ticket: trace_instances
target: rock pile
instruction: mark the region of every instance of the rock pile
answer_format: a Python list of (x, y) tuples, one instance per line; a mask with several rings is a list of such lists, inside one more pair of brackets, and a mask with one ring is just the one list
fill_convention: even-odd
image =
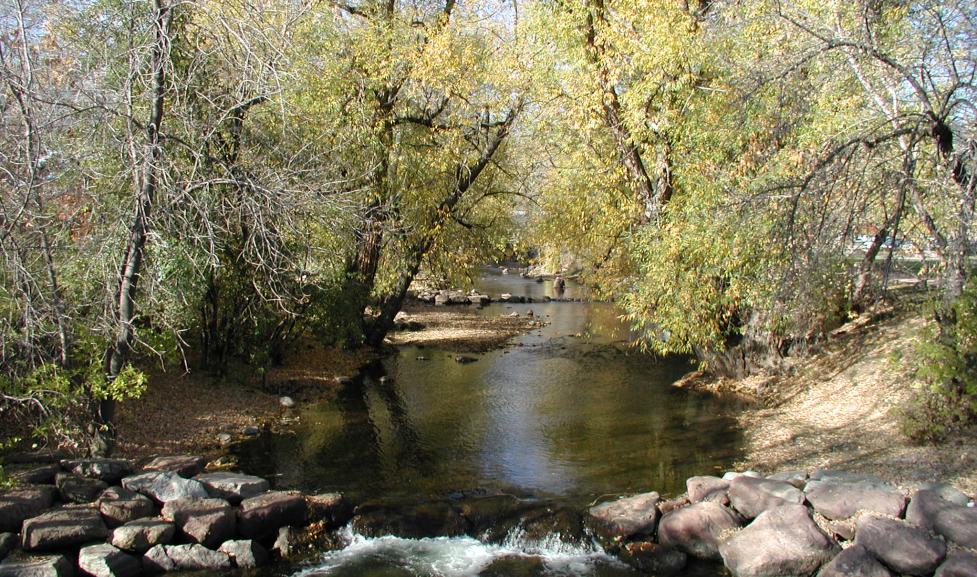
[(316, 534), (343, 526), (351, 518), (351, 509), (340, 494), (308, 496), (293, 492), (271, 490), (267, 479), (231, 472), (203, 472), (205, 460), (191, 455), (155, 458), (136, 472), (129, 461), (113, 459), (73, 460), (19, 474), (22, 486), (0, 495), (0, 577), (69, 577), (77, 573), (97, 577), (130, 577), (167, 571), (249, 569), (268, 563), (272, 552), (283, 557), (295, 552), (298, 544)]

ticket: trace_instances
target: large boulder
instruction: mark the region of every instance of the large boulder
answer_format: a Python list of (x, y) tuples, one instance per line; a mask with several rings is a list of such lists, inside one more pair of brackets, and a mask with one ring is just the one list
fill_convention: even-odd
[(172, 455), (170, 456), (161, 456), (154, 458), (142, 468), (146, 471), (163, 471), (172, 472), (184, 477), (189, 478), (199, 474), (203, 471), (206, 465), (206, 461), (203, 457), (191, 455)]
[(13, 551), (17, 548), (18, 542), (17, 534), (11, 533), (0, 533), (0, 562), (4, 559)]
[(948, 540), (962, 547), (973, 549), (977, 549), (977, 509), (953, 505), (942, 511), (937, 515), (933, 529)]
[(306, 524), (321, 523), (327, 528), (335, 528), (343, 526), (352, 518), (352, 507), (341, 493), (326, 493), (324, 494), (305, 496), (307, 509)]
[(122, 459), (115, 459), (100, 458), (96, 459), (67, 460), (60, 462), (63, 468), (79, 476), (99, 480), (109, 484), (117, 483), (124, 477), (132, 472), (132, 466), (129, 461)]
[(839, 546), (820, 530), (811, 518), (806, 507), (796, 504), (788, 504), (768, 510), (762, 513), (747, 527), (729, 536), (720, 543), (719, 550), (724, 563), (736, 577), (769, 577), (808, 576), (833, 558), (839, 551)]
[(268, 553), (265, 548), (255, 541), (251, 540), (233, 540), (223, 543), (218, 550), (228, 555), (234, 563), (235, 566), (242, 569), (252, 569), (265, 565), (268, 560)]
[(588, 524), (600, 538), (606, 542), (616, 542), (637, 535), (653, 535), (660, 515), (658, 505), (661, 500), (660, 495), (656, 492), (650, 492), (600, 504), (589, 509), (588, 514)]
[(920, 483), (916, 490), (927, 490), (935, 493), (945, 500), (957, 505), (967, 506), (972, 500), (964, 493), (952, 486), (943, 483), (931, 482)]
[(808, 474), (803, 471), (785, 471), (769, 475), (767, 478), (771, 480), (786, 482), (800, 489), (804, 487), (808, 479)]
[(154, 516), (156, 512), (156, 505), (148, 497), (121, 487), (111, 487), (103, 492), (98, 499), (99, 510), (109, 527), (116, 527), (134, 520)]
[(96, 509), (80, 507), (65, 507), (24, 521), (22, 532), (22, 547), (28, 551), (43, 551), (54, 550), (101, 540), (108, 536), (108, 530)]
[(0, 563), (0, 577), (74, 577), (74, 565), (65, 555), (28, 556), (23, 555), (9, 558)]
[(67, 503), (85, 504), (95, 501), (101, 493), (107, 489), (108, 485), (103, 481), (67, 473), (59, 473), (56, 477), (55, 482), (63, 501)]
[(689, 501), (693, 503), (699, 502), (705, 500), (711, 500), (710, 497), (718, 493), (724, 495), (729, 488), (730, 482), (714, 476), (695, 476), (687, 479), (686, 484)]
[(663, 516), (659, 524), (658, 535), (660, 544), (674, 546), (695, 557), (713, 559), (719, 559), (719, 542), (726, 534), (740, 527), (740, 520), (731, 510), (715, 502), (700, 502), (681, 509), (675, 510)]
[(0, 531), (13, 532), (20, 532), (24, 520), (39, 515), (52, 505), (56, 491), (54, 487), (44, 486), (15, 490), (0, 495)]
[(863, 547), (859, 545), (853, 545), (840, 553), (818, 573), (818, 577), (893, 577), (892, 573), (884, 566), (870, 553)]
[(948, 555), (944, 563), (936, 570), (935, 577), (974, 577), (977, 573), (977, 554), (969, 551), (957, 551)]
[(830, 481), (808, 483), (805, 491), (807, 500), (817, 512), (829, 519), (836, 520), (849, 518), (857, 512), (869, 512), (894, 517), (902, 517), (906, 506), (906, 498), (901, 492), (882, 489), (867, 485), (855, 483), (842, 483)]
[(945, 558), (947, 549), (942, 539), (935, 537), (923, 528), (915, 527), (896, 519), (867, 515), (858, 519), (855, 543), (864, 547), (887, 566), (900, 573), (919, 576), (932, 574)]
[(206, 487), (211, 496), (218, 498), (225, 499), (234, 504), (239, 503), (244, 499), (256, 496), (267, 491), (270, 486), (268, 481), (260, 477), (228, 472), (215, 472), (197, 475), (194, 479)]
[(243, 500), (238, 511), (238, 530), (241, 535), (248, 538), (260, 538), (274, 535), (280, 527), (288, 525), (303, 525), (306, 517), (306, 502), (301, 493), (274, 491)]
[(954, 505), (944, 499), (936, 492), (929, 490), (918, 490), (911, 495), (910, 501), (905, 513), (906, 520), (912, 525), (932, 530), (935, 526), (938, 515), (945, 510), (952, 508)]
[(123, 550), (139, 553), (144, 553), (156, 545), (169, 544), (175, 536), (176, 528), (174, 524), (160, 519), (142, 519), (132, 521), (113, 530), (110, 539), (111, 544)]
[(78, 566), (83, 572), (95, 577), (135, 577), (141, 573), (141, 561), (136, 557), (120, 550), (109, 544), (97, 544), (84, 547), (79, 551)]
[(625, 544), (619, 553), (619, 557), (626, 563), (642, 572), (658, 575), (673, 575), (684, 569), (687, 563), (687, 554), (675, 548), (646, 541), (639, 541)]
[(215, 548), (225, 541), (234, 537), (236, 528), (236, 515), (234, 510), (227, 501), (220, 499), (204, 499), (180, 498), (166, 503), (162, 510), (162, 516), (165, 520), (174, 522), (184, 534), (194, 541), (210, 548)]
[(219, 571), (231, 569), (232, 565), (230, 557), (226, 553), (208, 549), (201, 544), (185, 544), (183, 545), (158, 545), (150, 549), (143, 557), (143, 566), (144, 570), (151, 573), (177, 571), (200, 571), (204, 570)]
[(209, 497), (206, 487), (199, 482), (191, 479), (186, 479), (173, 472), (167, 471), (151, 471), (122, 479), (122, 487), (143, 494), (160, 503), (164, 503), (177, 499), (186, 497), (195, 498), (205, 498)]
[(414, 539), (456, 536), (464, 535), (469, 527), (467, 521), (451, 504), (443, 502), (429, 502), (406, 506), (390, 506), (383, 504), (366, 504), (357, 508), (351, 525), (356, 532), (372, 537), (391, 535)]
[(774, 508), (789, 504), (803, 504), (805, 497), (802, 491), (787, 482), (753, 477), (742, 475), (731, 480), (728, 493), (732, 508), (748, 519), (753, 519), (765, 511)]

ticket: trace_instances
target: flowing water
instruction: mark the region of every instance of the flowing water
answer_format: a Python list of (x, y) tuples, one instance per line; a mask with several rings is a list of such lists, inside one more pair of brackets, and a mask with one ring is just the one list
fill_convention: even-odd
[[(578, 302), (540, 302), (546, 297), (585, 297), (580, 288), (570, 286), (558, 296), (549, 281), (543, 283), (495, 273), (482, 277), (477, 288), (496, 299), (502, 292), (534, 298), (531, 304), (491, 304), (480, 311), (484, 316), (532, 312), (547, 324), (515, 339), (504, 349), (473, 355), (475, 363), (456, 363), (458, 353), (432, 348), (402, 347), (397, 354), (372, 364), (333, 397), (303, 409), (293, 434), (265, 437), (243, 448), (239, 455), (243, 469), (271, 477), (277, 486), (316, 492), (338, 491), (374, 509), (371, 538), (347, 529), (345, 549), (328, 553), (301, 573), (310, 575), (390, 577), (396, 576), (591, 575), (602, 577), (637, 575), (559, 519), (597, 502), (623, 494), (655, 490), (667, 496), (682, 494), (686, 477), (724, 471), (739, 455), (741, 439), (729, 403), (669, 386), (691, 366), (683, 360), (661, 360), (636, 353), (629, 345), (630, 333), (611, 304)], [(421, 511), (482, 507), (501, 498), (510, 509), (517, 502), (515, 518), (497, 512), (499, 527), (459, 530), (428, 523), (433, 515)], [(721, 575), (715, 566), (692, 566), (687, 575)], [(528, 517), (538, 518), (544, 509), (552, 520), (530, 527)]]

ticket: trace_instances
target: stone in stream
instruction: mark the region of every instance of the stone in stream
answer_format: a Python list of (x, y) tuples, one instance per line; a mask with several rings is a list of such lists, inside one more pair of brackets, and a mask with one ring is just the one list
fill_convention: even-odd
[(838, 545), (820, 530), (811, 518), (806, 507), (798, 504), (787, 504), (763, 512), (747, 527), (726, 537), (719, 545), (719, 552), (727, 568), (737, 577), (775, 577), (793, 575), (801, 576), (811, 575), (836, 555), (840, 549)]
[(688, 558), (685, 553), (673, 547), (666, 546), (647, 541), (638, 541), (625, 544), (621, 549), (619, 556), (624, 562), (640, 571), (660, 575), (674, 575), (686, 567)]
[(150, 471), (122, 479), (122, 487), (143, 494), (160, 503), (164, 503), (184, 497), (199, 498), (205, 498), (209, 497), (206, 487), (199, 482), (191, 479), (186, 479), (171, 471)]
[(290, 492), (273, 491), (243, 500), (237, 513), (238, 525), (238, 530), (241, 535), (248, 538), (260, 538), (274, 535), (280, 527), (288, 525), (302, 525), (306, 517), (306, 502), (304, 497), (298, 493)]
[(944, 562), (936, 571), (935, 577), (974, 577), (977, 573), (977, 554), (970, 551), (956, 551), (949, 554)]
[(594, 531), (597, 536), (606, 542), (611, 543), (637, 535), (653, 535), (655, 531), (660, 514), (658, 506), (661, 501), (660, 495), (656, 492), (650, 492), (608, 502), (592, 507), (588, 510), (588, 524)]
[(202, 456), (188, 455), (174, 455), (170, 456), (160, 456), (153, 459), (142, 468), (147, 471), (166, 471), (175, 473), (183, 477), (189, 478), (201, 473), (205, 469), (206, 461)]
[(94, 577), (135, 577), (141, 573), (141, 560), (109, 544), (97, 544), (84, 547), (79, 551), (78, 566), (83, 572)]
[(234, 563), (237, 568), (246, 569), (252, 569), (265, 565), (268, 560), (268, 554), (267, 550), (254, 540), (232, 540), (224, 543), (220, 546), (219, 551), (228, 555)]
[(239, 503), (244, 499), (256, 496), (268, 490), (270, 486), (268, 481), (260, 477), (230, 472), (216, 472), (197, 475), (194, 479), (204, 485), (212, 497), (224, 499), (233, 504)]
[(881, 489), (857, 483), (853, 484), (827, 481), (808, 482), (805, 492), (808, 501), (818, 513), (829, 519), (836, 520), (849, 518), (857, 512), (869, 512), (894, 517), (901, 517), (905, 511), (907, 499), (901, 492)]
[(863, 546), (855, 545), (844, 550), (840, 553), (818, 573), (818, 577), (893, 577), (892, 573), (884, 566), (869, 552)]
[(22, 547), (28, 551), (54, 550), (101, 540), (108, 536), (108, 530), (97, 510), (85, 507), (67, 507), (40, 515), (24, 521), (22, 533)]
[(165, 520), (174, 522), (184, 534), (194, 541), (210, 548), (215, 548), (235, 535), (236, 523), (236, 515), (234, 510), (227, 501), (220, 499), (203, 499), (181, 498), (169, 502), (164, 505), (162, 511), (162, 516)]
[(711, 559), (719, 559), (719, 543), (725, 534), (740, 527), (740, 520), (731, 510), (715, 502), (701, 502), (668, 513), (661, 518), (658, 531), (660, 544), (674, 546), (695, 557)]
[(17, 536), (13, 533), (0, 533), (0, 561), (6, 558), (10, 553), (16, 549), (18, 542)]
[(140, 519), (126, 524), (113, 530), (109, 540), (111, 544), (121, 549), (132, 552), (143, 553), (157, 545), (170, 543), (175, 536), (176, 528), (174, 524), (161, 519)]
[(145, 571), (152, 573), (176, 571), (227, 570), (232, 568), (231, 558), (225, 553), (208, 549), (200, 544), (186, 544), (182, 545), (158, 545), (150, 549), (143, 557), (143, 567)]
[(788, 504), (804, 504), (805, 497), (803, 492), (787, 482), (752, 477), (744, 475), (731, 479), (728, 493), (732, 508), (748, 519), (756, 518), (764, 511)]
[(102, 481), (109, 484), (117, 483), (124, 477), (132, 472), (132, 465), (129, 461), (122, 459), (114, 459), (101, 458), (97, 459), (64, 460), (60, 463), (62, 467), (76, 475)]
[(11, 532), (20, 532), (24, 520), (39, 515), (52, 505), (56, 491), (55, 487), (47, 486), (38, 486), (29, 488), (15, 490), (0, 494), (0, 531)]
[(864, 547), (887, 566), (900, 573), (921, 576), (932, 574), (945, 558), (947, 549), (942, 539), (933, 536), (926, 530), (895, 519), (866, 515), (858, 519), (855, 543)]
[(730, 485), (729, 481), (712, 476), (695, 476), (687, 479), (686, 484), (689, 500), (693, 503), (704, 501), (716, 493), (721, 493), (725, 495)]
[(302, 537), (299, 531), (290, 526), (286, 526), (279, 528), (277, 537), (272, 545), (271, 550), (282, 559), (287, 559), (297, 554), (302, 541)]
[(326, 528), (337, 528), (345, 525), (352, 517), (352, 507), (341, 493), (327, 493), (324, 494), (305, 496), (306, 506), (306, 524), (323, 523)]
[(96, 500), (100, 494), (108, 488), (108, 484), (101, 480), (83, 477), (67, 473), (59, 473), (56, 477), (55, 481), (63, 502), (81, 504), (92, 502)]
[(149, 498), (130, 490), (119, 487), (111, 487), (103, 492), (98, 499), (99, 510), (109, 527), (116, 527), (134, 520), (154, 516), (156, 512), (156, 506)]
[(478, 359), (474, 357), (463, 355), (459, 355), (454, 358), (455, 362), (462, 364), (469, 364), (478, 361)]
[(357, 507), (352, 522), (352, 528), (357, 532), (370, 537), (389, 535), (412, 539), (463, 536), (469, 526), (459, 512), (448, 503), (440, 502), (431, 502), (407, 506), (392, 507), (381, 504), (368, 504)]
[(37, 556), (20, 555), (15, 557), (11, 557), (0, 563), (0, 577), (72, 577), (75, 573), (73, 564), (65, 555), (45, 555)]

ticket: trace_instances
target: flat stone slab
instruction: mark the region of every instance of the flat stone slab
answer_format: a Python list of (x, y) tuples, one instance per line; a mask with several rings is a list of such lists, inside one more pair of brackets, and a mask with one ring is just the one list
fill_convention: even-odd
[(121, 550), (109, 544), (98, 544), (84, 547), (79, 551), (78, 566), (83, 572), (95, 577), (135, 577), (141, 573), (142, 568), (140, 559)]
[(205, 498), (209, 497), (206, 487), (197, 481), (184, 478), (175, 473), (168, 471), (151, 471), (122, 479), (122, 487), (143, 494), (160, 503), (164, 503), (184, 497), (199, 498)]
[(139, 553), (144, 553), (156, 545), (169, 544), (175, 536), (176, 528), (174, 524), (160, 519), (140, 519), (126, 524), (113, 530), (110, 539), (111, 544), (123, 550)]
[(729, 481), (713, 476), (695, 476), (687, 479), (686, 485), (689, 501), (693, 503), (699, 502), (705, 500), (711, 495), (715, 493), (726, 493), (729, 487)]
[(52, 505), (56, 489), (52, 487), (32, 487), (29, 488), (11, 491), (0, 495), (0, 531), (16, 533), (20, 531), (24, 520), (41, 514)]
[(977, 573), (977, 554), (972, 552), (960, 551), (949, 554), (946, 560), (936, 571), (935, 577), (974, 577)]
[(223, 542), (234, 537), (236, 528), (236, 515), (234, 510), (227, 501), (220, 499), (203, 499), (181, 498), (166, 503), (163, 508), (162, 515), (165, 520), (173, 521), (190, 539), (209, 548), (215, 549)]
[(840, 553), (818, 573), (818, 577), (894, 577), (891, 572), (863, 547), (859, 545), (853, 545)]
[(101, 480), (84, 477), (68, 473), (60, 473), (56, 476), (55, 483), (63, 501), (67, 503), (83, 504), (92, 502), (96, 500), (100, 494), (108, 488), (108, 484)]
[(900, 573), (918, 576), (931, 575), (943, 561), (946, 555), (947, 549), (943, 540), (930, 534), (926, 529), (915, 527), (896, 519), (867, 515), (860, 518), (857, 523), (855, 543), (862, 546), (887, 566)]
[(700, 502), (664, 515), (660, 521), (658, 533), (660, 544), (673, 546), (694, 557), (712, 559), (719, 559), (719, 542), (726, 534), (740, 527), (740, 521), (731, 510), (715, 502)]
[(248, 538), (260, 538), (274, 535), (280, 527), (291, 525), (298, 526), (304, 524), (306, 513), (306, 503), (302, 495), (296, 493), (275, 491), (246, 499), (242, 502), (238, 511), (238, 530), (241, 535)]
[(250, 569), (259, 567), (265, 565), (268, 561), (269, 556), (267, 550), (254, 540), (232, 540), (224, 543), (220, 546), (219, 551), (227, 554), (231, 559), (236, 567), (243, 569)]
[(75, 573), (73, 563), (64, 555), (29, 556), (25, 555), (9, 558), (0, 563), (0, 577), (73, 577)]
[(204, 485), (212, 497), (225, 499), (232, 503), (239, 503), (244, 499), (256, 496), (267, 491), (270, 487), (269, 481), (255, 476), (226, 472), (215, 472), (197, 475), (194, 479)]
[(171, 456), (163, 456), (157, 457), (148, 462), (143, 468), (146, 471), (166, 471), (175, 473), (185, 478), (189, 478), (199, 474), (203, 471), (206, 465), (206, 459), (200, 456), (190, 455), (175, 455)]
[(789, 483), (760, 478), (755, 478), (744, 475), (735, 478), (730, 482), (729, 493), (730, 504), (732, 508), (748, 519), (752, 519), (758, 516), (764, 511), (789, 504), (804, 504), (805, 497), (803, 492)]
[(661, 501), (660, 495), (656, 492), (650, 492), (604, 503), (591, 507), (588, 511), (588, 523), (601, 538), (611, 542), (614, 542), (640, 534), (645, 535), (653, 535), (660, 516), (658, 506)]
[(858, 512), (868, 512), (894, 517), (902, 517), (906, 507), (907, 499), (901, 492), (881, 489), (861, 484), (853, 484), (830, 481), (810, 482), (805, 489), (806, 498), (818, 513), (829, 519), (836, 520), (849, 518)]
[(122, 459), (80, 459), (78, 460), (65, 460), (60, 463), (62, 467), (76, 475), (99, 480), (111, 484), (117, 483), (124, 477), (132, 472), (132, 465), (129, 461)]
[(156, 516), (156, 504), (146, 496), (121, 487), (111, 487), (103, 492), (98, 499), (99, 510), (109, 527), (116, 527), (137, 519)]
[(22, 547), (28, 551), (54, 550), (105, 539), (108, 535), (108, 531), (100, 515), (95, 509), (78, 507), (60, 509), (26, 520), (23, 525), (22, 536)]
[(749, 526), (729, 536), (720, 543), (719, 550), (725, 565), (737, 577), (776, 577), (792, 575), (811, 575), (836, 555), (840, 549), (837, 544), (821, 531), (811, 518), (806, 507), (796, 504), (788, 504), (768, 510), (760, 514)]
[(158, 545), (150, 549), (143, 557), (143, 568), (148, 572), (192, 571), (207, 570), (223, 570), (232, 569), (231, 558), (225, 553), (208, 549), (200, 544), (187, 544), (185, 545)]

